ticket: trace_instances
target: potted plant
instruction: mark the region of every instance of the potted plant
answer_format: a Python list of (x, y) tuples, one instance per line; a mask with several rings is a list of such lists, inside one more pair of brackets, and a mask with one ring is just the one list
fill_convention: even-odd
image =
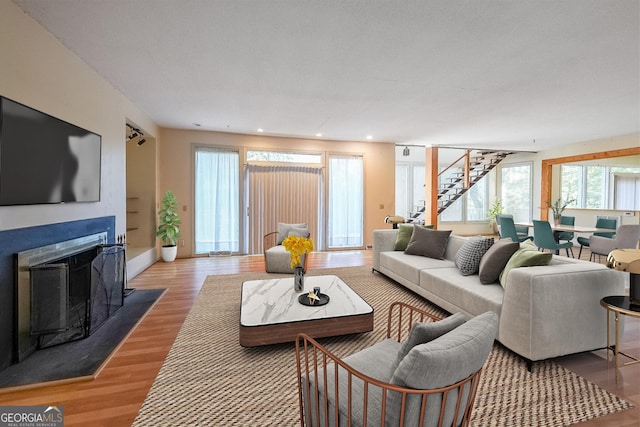
[(555, 225), (559, 224), (562, 214), (567, 206), (575, 201), (575, 199), (566, 200), (563, 204), (561, 198), (558, 198), (553, 204), (549, 201), (546, 202), (548, 209), (549, 207), (552, 211), (554, 222)]
[(167, 190), (162, 200), (161, 208), (158, 212), (159, 218), (159, 224), (156, 236), (162, 240), (163, 244), (161, 251), (162, 257), (165, 262), (171, 262), (175, 260), (177, 253), (177, 239), (180, 235), (179, 227), (181, 223), (178, 213), (178, 203), (176, 197), (171, 190)]
[(495, 234), (498, 234), (498, 230), (496, 220), (496, 216), (503, 213), (503, 207), (500, 198), (496, 198), (488, 211), (488, 218)]

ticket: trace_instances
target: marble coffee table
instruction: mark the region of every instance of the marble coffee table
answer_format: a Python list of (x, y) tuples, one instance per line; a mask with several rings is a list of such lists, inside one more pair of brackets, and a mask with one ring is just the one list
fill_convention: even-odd
[[(297, 333), (304, 332), (315, 338), (366, 332), (373, 330), (373, 308), (337, 276), (333, 275), (305, 276), (303, 293), (294, 292), (293, 277), (246, 281), (242, 286), (239, 340), (241, 345), (248, 347), (294, 341)], [(320, 287), (321, 293), (329, 296), (329, 302), (321, 306), (306, 306), (297, 301), (300, 294), (305, 295), (315, 287)]]

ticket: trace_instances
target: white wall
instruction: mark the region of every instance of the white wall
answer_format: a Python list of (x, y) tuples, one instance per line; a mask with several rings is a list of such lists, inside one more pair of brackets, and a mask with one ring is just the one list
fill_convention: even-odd
[(31, 107), (102, 135), (101, 201), (96, 203), (75, 203), (59, 205), (45, 205), (0, 207), (0, 230), (11, 229), (111, 215), (116, 215), (116, 234), (124, 234), (126, 229), (125, 218), (125, 122), (128, 117), (153, 134), (158, 134), (156, 125), (140, 110), (135, 107), (119, 92), (42, 27), (10, 1), (0, 1), (0, 94)]

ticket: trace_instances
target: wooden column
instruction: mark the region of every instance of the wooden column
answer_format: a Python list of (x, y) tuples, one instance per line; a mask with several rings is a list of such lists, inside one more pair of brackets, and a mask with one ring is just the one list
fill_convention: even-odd
[(433, 224), (435, 230), (437, 229), (438, 217), (438, 175), (439, 171), (438, 164), (438, 147), (426, 147), (425, 176), (425, 224)]

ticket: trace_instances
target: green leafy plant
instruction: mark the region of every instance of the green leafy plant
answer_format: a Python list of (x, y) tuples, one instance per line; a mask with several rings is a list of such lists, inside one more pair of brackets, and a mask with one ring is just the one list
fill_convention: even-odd
[(162, 241), (164, 246), (175, 246), (177, 243), (177, 238), (180, 237), (180, 233), (179, 226), (182, 224), (178, 214), (178, 204), (176, 196), (172, 192), (171, 190), (167, 190), (162, 200), (161, 208), (158, 212), (160, 222), (156, 234)]
[(575, 202), (575, 199), (571, 199), (567, 200), (563, 203), (561, 198), (559, 198), (554, 202), (552, 203), (549, 201), (546, 202), (548, 208), (552, 210), (554, 218), (555, 217), (560, 217), (568, 205), (569, 205), (574, 202)]
[(496, 198), (491, 206), (487, 212), (489, 221), (491, 222), (495, 222), (496, 218), (496, 216), (503, 213), (503, 208), (502, 203), (500, 198)]

